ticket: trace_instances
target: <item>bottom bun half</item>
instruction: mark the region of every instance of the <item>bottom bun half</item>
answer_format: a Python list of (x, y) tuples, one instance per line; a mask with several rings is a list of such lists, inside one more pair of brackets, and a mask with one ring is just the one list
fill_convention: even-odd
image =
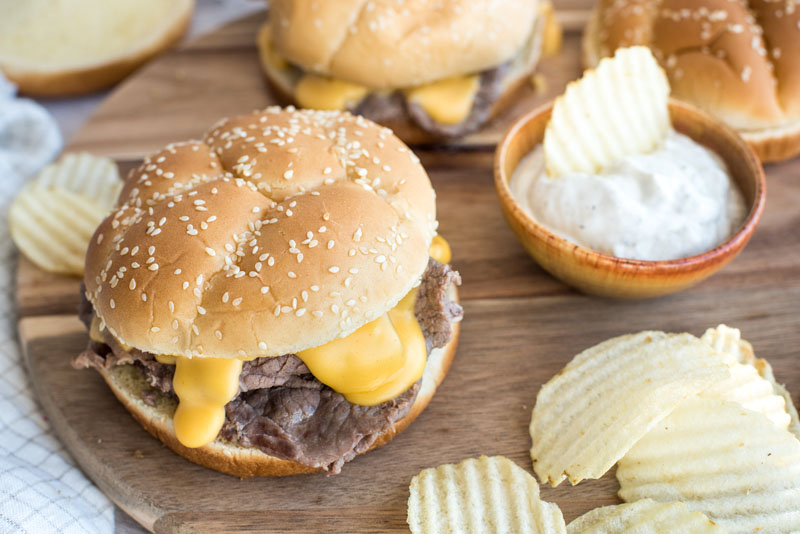
[[(116, 397), (140, 424), (151, 434), (181, 456), (199, 465), (227, 474), (239, 477), (266, 476), (283, 476), (316, 472), (322, 469), (303, 465), (296, 462), (271, 456), (256, 448), (245, 447), (218, 438), (207, 445), (197, 448), (187, 448), (178, 441), (175, 435), (172, 418), (177, 402), (161, 394), (153, 407), (142, 401), (142, 392), (151, 388), (136, 368), (129, 364), (98, 370)], [(432, 350), (427, 360), (419, 392), (408, 414), (402, 419), (396, 422), (394, 428), (382, 433), (367, 452), (388, 443), (413, 422), (426, 407), (449, 370), (458, 342), (460, 323), (454, 323), (453, 336), (446, 346)], [(455, 288), (451, 291), (455, 297)]]

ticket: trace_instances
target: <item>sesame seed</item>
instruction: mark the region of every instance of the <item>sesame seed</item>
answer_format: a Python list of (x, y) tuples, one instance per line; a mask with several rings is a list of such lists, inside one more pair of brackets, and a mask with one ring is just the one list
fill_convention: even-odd
[(330, 249), (332, 249), (333, 248), (335, 244), (334, 240), (329, 240), (327, 244), (327, 248)]
[(189, 283), (188, 281), (184, 281), (182, 287), (184, 290), (188, 288), (189, 287)]
[(216, 251), (213, 249), (209, 247), (206, 247), (205, 250), (208, 255), (214, 257), (212, 256), (216, 256)]
[(243, 299), (242, 297), (238, 297), (232, 301), (232, 305), (236, 307), (238, 307), (241, 303)]
[(110, 307), (113, 309), (115, 308), (115, 301), (112, 297), (109, 302)]
[(295, 313), (296, 316), (299, 317), (303, 316), (305, 313), (306, 309), (304, 308), (299, 308)]
[(182, 273), (182, 269), (178, 268), (174, 271), (175, 276), (176, 275), (178, 275)]
[(157, 263), (153, 263), (147, 268), (151, 271), (155, 271), (159, 269), (159, 265)]
[(160, 328), (156, 326), (154, 326), (151, 328), (151, 332), (156, 333), (160, 331)]
[(170, 312), (174, 312), (175, 308), (174, 302), (171, 299), (168, 303), (168, 305)]
[(197, 306), (197, 310), (200, 315), (205, 315), (206, 313), (206, 309), (199, 305)]
[(262, 286), (260, 292), (261, 290), (261, 294), (265, 294), (269, 292), (270, 288), (269, 286)]
[(222, 334), (220, 330), (216, 330), (215, 332), (215, 336), (220, 340), (222, 339)]
[(334, 273), (334, 274), (339, 272), (339, 267), (335, 266), (332, 266), (328, 269), (330, 273)]
[(178, 329), (179, 324), (176, 318), (172, 323), (172, 328), (176, 330)]
[(147, 297), (146, 293), (142, 293), (141, 296), (142, 301), (145, 302), (147, 301)]
[(288, 277), (293, 279), (297, 278), (297, 276), (293, 271), (289, 271), (287, 274)]
[(130, 283), (129, 284), (129, 288), (130, 290), (134, 290), (136, 287), (136, 283), (135, 279), (131, 279)]
[(315, 292), (319, 291), (319, 286), (315, 285), (312, 285), (310, 288), (311, 290)]

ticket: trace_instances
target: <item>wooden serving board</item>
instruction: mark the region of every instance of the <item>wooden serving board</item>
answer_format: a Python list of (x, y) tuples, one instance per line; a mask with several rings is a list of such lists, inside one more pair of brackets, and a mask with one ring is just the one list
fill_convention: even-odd
[[(797, 355), (800, 344), (800, 194), (800, 160), (767, 168), (769, 199), (763, 221), (743, 254), (718, 275), (681, 294), (650, 301), (614, 301), (581, 295), (548, 276), (528, 257), (501, 217), (492, 182), (490, 150), (421, 152), (438, 196), (440, 231), (452, 244), (455, 265), (464, 279), (461, 295), (465, 310), (459, 349), (448, 377), (423, 415), (391, 444), (349, 463), (339, 476), (310, 475), (279, 479), (238, 479), (195, 466), (172, 453), (137, 425), (94, 372), (71, 370), (69, 360), (86, 346), (87, 336), (75, 315), (79, 281), (43, 273), (21, 258), (18, 274), (19, 334), (37, 396), (60, 437), (85, 472), (126, 512), (153, 532), (404, 532), (409, 479), (423, 468), (483, 454), (505, 454), (530, 472), (528, 423), (538, 388), (579, 351), (614, 335), (646, 329), (700, 333), (719, 322), (739, 327), (798, 400), (800, 377)], [(164, 143), (198, 135), (218, 117), (260, 107), (270, 102), (258, 70), (252, 39), (260, 17), (251, 17), (156, 60), (119, 88), (69, 147), (115, 156), (124, 170)], [(542, 489), (543, 498), (558, 503), (568, 521), (595, 507), (617, 502), (615, 479), (612, 472), (599, 480)], [(579, 73), (578, 33), (569, 33), (562, 54), (542, 65), (554, 94)], [(482, 139), (491, 144), (502, 128), (498, 125)], [(526, 107), (548, 95), (530, 95)]]

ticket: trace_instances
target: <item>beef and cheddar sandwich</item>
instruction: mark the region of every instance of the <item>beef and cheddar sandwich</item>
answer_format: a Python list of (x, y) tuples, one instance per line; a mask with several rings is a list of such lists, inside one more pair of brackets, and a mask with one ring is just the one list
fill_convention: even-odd
[(668, 75), (673, 96), (699, 106), (738, 130), (763, 161), (780, 161), (800, 154), (800, 5), (793, 1), (753, 0), (598, 0), (584, 34), (583, 55), (585, 66), (595, 66), (601, 58), (613, 55), (617, 48), (639, 45), (650, 46)]
[(270, 2), (269, 17), (258, 38), (262, 66), (271, 85), (280, 95), (304, 108), (349, 110), (392, 128), (400, 138), (412, 143), (462, 136), (479, 128), (510, 105), (535, 68), (542, 48), (542, 38), (550, 3), (537, 0), (510, 0), (499, 2), (484, 0), (448, 0), (433, 2), (417, 0), (347, 0), (332, 2), (309, 0), (278, 0)]
[(324, 470), (334, 473), (356, 456), (387, 442), (421, 413), (446, 373), (454, 353), (462, 311), (455, 295), (460, 276), (448, 266), (450, 248), (437, 234), (434, 190), (417, 157), (389, 130), (350, 113), (272, 109), (221, 121), (201, 140), (171, 145), (151, 156), (128, 177), (114, 211), (98, 226), (87, 253), (82, 319), (90, 330), (90, 346), (73, 362), (76, 367), (96, 367), (120, 401), (147, 430), (179, 454), (201, 465), (237, 476), (278, 475)]

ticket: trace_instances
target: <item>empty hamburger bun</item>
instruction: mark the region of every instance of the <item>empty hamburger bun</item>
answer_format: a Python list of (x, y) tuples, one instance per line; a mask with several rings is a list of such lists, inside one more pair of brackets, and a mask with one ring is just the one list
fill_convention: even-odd
[[(550, 4), (540, 1), (495, 3), (484, 0), (464, 3), (453, 0), (434, 5), (417, 2), (400, 10), (393, 1), (370, 2), (361, 15), (357, 16), (363, 2), (322, 3), (305, 0), (297, 2), (272, 2), (268, 22), (260, 29), (257, 41), (263, 70), (273, 90), (283, 103), (294, 103), (294, 89), (302, 74), (313, 73), (361, 85), (375, 91), (391, 91), (409, 88), (452, 77), (477, 73), (510, 63), (503, 75), (500, 96), (492, 102), (486, 122), (500, 115), (513, 104), (518, 93), (527, 83), (541, 55), (543, 35)], [(417, 144), (432, 142), (440, 138), (417, 125), (408, 115), (398, 117), (370, 117), (393, 130), (396, 135), (408, 143)]]
[(615, 48), (636, 45), (650, 46), (669, 76), (673, 96), (704, 108), (738, 130), (764, 161), (778, 161), (800, 154), (800, 7), (793, 2), (708, 0), (599, 0), (584, 34), (583, 57), (587, 67), (594, 66), (601, 58), (613, 55)]
[[(197, 448), (187, 448), (178, 441), (175, 435), (172, 419), (177, 404), (175, 400), (161, 394), (153, 407), (142, 401), (142, 391), (151, 389), (140, 372), (133, 366), (127, 365), (98, 370), (117, 398), (141, 425), (152, 435), (164, 443), (176, 453), (193, 462), (208, 468), (239, 477), (264, 476), (283, 476), (313, 472), (321, 470), (269, 455), (254, 447), (245, 447), (219, 438), (205, 446)], [(402, 419), (396, 422), (393, 430), (388, 431), (381, 435), (365, 453), (386, 444), (411, 424), (430, 402), (437, 388), (447, 374), (457, 347), (460, 323), (453, 324), (453, 337), (445, 347), (434, 349), (428, 357), (419, 392), (408, 414)], [(451, 298), (457, 300), (456, 288), (451, 288)]]
[(195, 0), (62, 0), (55, 2), (47, 0), (0, 0), (0, 68), (6, 77), (17, 85), (21, 92), (37, 96), (72, 96), (107, 88), (126, 76), (147, 60), (172, 45), (182, 36), (189, 24)]

